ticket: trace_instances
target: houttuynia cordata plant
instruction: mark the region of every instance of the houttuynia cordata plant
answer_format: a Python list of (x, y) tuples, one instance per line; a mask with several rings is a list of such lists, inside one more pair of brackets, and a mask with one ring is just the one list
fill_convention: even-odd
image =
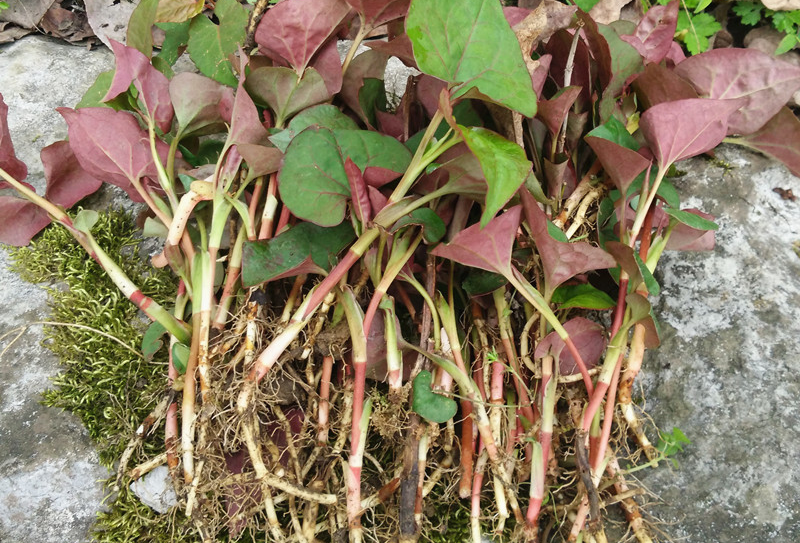
[[(668, 448), (652, 445), (631, 397), (645, 349), (658, 346), (658, 329), (647, 297), (660, 291), (653, 273), (664, 250), (711, 249), (717, 225), (701, 210), (683, 208), (670, 179), (676, 162), (711, 151), (724, 140), (769, 153), (800, 175), (800, 122), (784, 104), (800, 85), (800, 69), (751, 50), (723, 49), (686, 58), (674, 41), (679, 2), (651, 7), (637, 25), (600, 25), (575, 7), (544, 0), (534, 10), (502, 6), (497, 0), (284, 0), (273, 5), (260, 0), (250, 10), (235, 0), (217, 0), (212, 14), (199, 1), (142, 0), (132, 17), (126, 45), (113, 43), (117, 69), (100, 77), (77, 109), (61, 108), (70, 136), (42, 151), (48, 187), (42, 196), (25, 183), (26, 167), (16, 159), (0, 101), (0, 177), (18, 194), (0, 196), (0, 239), (21, 246), (52, 220), (70, 232), (126, 296), (153, 322), (143, 341), (144, 357), (166, 348), (170, 359), (163, 398), (120, 460), (118, 483), (157, 465), (160, 458), (132, 469), (128, 459), (142, 440), (161, 440), (181, 511), (202, 541), (237, 540), (259, 530), (268, 541), (358, 541), (479, 540), (487, 533), (509, 541), (605, 541), (604, 510), (618, 502), (639, 542), (652, 541), (619, 460), (628, 440), (653, 463), (665, 457)], [(151, 265), (170, 269), (178, 290), (173, 304), (160, 305), (145, 295), (95, 240), (96, 211), (64, 211), (104, 183), (114, 184), (143, 206), (144, 233), (164, 240)], [(383, 76), (390, 55), (419, 70), (396, 100), (387, 99)], [(427, 511), (455, 503), (470, 513), (460, 528)], [(172, 65), (186, 53), (200, 73), (174, 73)], [(155, 24), (166, 33), (160, 51), (154, 55), (151, 29)], [(348, 36), (348, 52), (340, 58), (336, 43)]]

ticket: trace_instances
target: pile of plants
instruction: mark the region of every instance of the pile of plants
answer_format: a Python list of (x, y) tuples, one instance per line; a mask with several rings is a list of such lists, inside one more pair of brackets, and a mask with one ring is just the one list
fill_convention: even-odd
[[(800, 122), (784, 104), (800, 85), (800, 70), (754, 50), (721, 49), (686, 58), (675, 41), (679, 2), (652, 7), (637, 23), (598, 24), (577, 8), (546, 0), (534, 9), (504, 8), (495, 0), (285, 0), (272, 6), (259, 0), (250, 12), (234, 0), (218, 0), (211, 15), (198, 2), (142, 0), (130, 23), (127, 44), (113, 43), (117, 70), (99, 78), (77, 109), (61, 108), (70, 137), (42, 151), (48, 188), (42, 197), (23, 181), (27, 168), (15, 158), (0, 100), (0, 188), (14, 188), (19, 196), (0, 196), (2, 242), (23, 246), (51, 220), (65, 228), (128, 299), (153, 321), (141, 343), (149, 391), (154, 367), (162, 369), (153, 407), (119, 457), (119, 487), (161, 465), (167, 465), (179, 502), (164, 522), (171, 539), (306, 541), (481, 541), (485, 533), (507, 541), (606, 541), (604, 520), (618, 505), (637, 541), (651, 541), (630, 474), (635, 463), (656, 465), (686, 439), (678, 430), (652, 443), (631, 392), (646, 349), (658, 346), (658, 326), (648, 298), (661, 290), (653, 274), (664, 250), (710, 250), (717, 225), (701, 210), (683, 208), (670, 179), (678, 161), (710, 152), (724, 140), (770, 154), (800, 174)], [(97, 229), (107, 220), (89, 209), (70, 215), (64, 210), (100, 187), (109, 182), (146, 207), (139, 218), (144, 236), (162, 238), (163, 249), (150, 260), (158, 275), (122, 268)], [(383, 76), (390, 55), (419, 70), (395, 103), (388, 102)], [(156, 299), (136, 283), (154, 277), (169, 282)], [(186, 52), (200, 73), (175, 73), (172, 66)], [(153, 54), (152, 26), (166, 32), (160, 52)], [(342, 37), (352, 38), (342, 60), (336, 46)], [(135, 385), (115, 394), (138, 395)]]

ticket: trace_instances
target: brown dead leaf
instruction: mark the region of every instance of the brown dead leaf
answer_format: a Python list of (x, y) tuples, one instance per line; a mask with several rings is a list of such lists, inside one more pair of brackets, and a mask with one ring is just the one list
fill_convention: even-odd
[(594, 21), (601, 24), (609, 24), (620, 19), (620, 15), (623, 7), (632, 1), (630, 0), (601, 0), (590, 10), (589, 14)]
[(55, 0), (7, 0), (8, 8), (0, 12), (0, 21), (5, 21), (13, 23), (25, 29), (36, 29), (45, 14), (55, 2)]
[(55, 37), (71, 42), (77, 42), (95, 35), (88, 23), (85, 13), (79, 12), (75, 12), (62, 8), (59, 4), (54, 4), (47, 12), (41, 20), (40, 25), (43, 31)]
[(779, 194), (782, 199), (787, 200), (794, 202), (797, 201), (797, 196), (793, 193), (792, 189), (785, 189), (777, 187), (772, 190), (776, 193)]
[(0, 22), (0, 44), (12, 42), (34, 31), (31, 29), (27, 29), (17, 26), (5, 21)]

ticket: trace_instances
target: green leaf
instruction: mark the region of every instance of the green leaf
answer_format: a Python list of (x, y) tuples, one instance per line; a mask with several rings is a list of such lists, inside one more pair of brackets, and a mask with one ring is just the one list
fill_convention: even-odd
[(157, 57), (164, 60), (170, 66), (174, 65), (181, 53), (180, 49), (188, 44), (189, 37), (190, 21), (189, 20), (179, 23), (157, 23), (156, 26), (165, 32), (165, 37)]
[(505, 18), (500, 3), (494, 0), (413, 0), (406, 21), (406, 33), (411, 40), (415, 59), (420, 70), (454, 85), (452, 97), (481, 97), (517, 111), (528, 117), (533, 117), (536, 112), (536, 96), (516, 37)]
[(237, 51), (237, 47), (245, 40), (248, 14), (244, 7), (235, 0), (218, 0), (215, 7), (214, 14), (219, 21), (219, 25), (214, 24), (211, 20), (203, 16), (195, 17), (191, 22), (189, 32), (188, 51), (192, 60), (200, 71), (205, 75), (221, 83), (234, 87), (238, 84), (228, 57)]
[(621, 39), (617, 30), (613, 27), (600, 24), (597, 28), (608, 43), (611, 59), (612, 78), (604, 91), (600, 104), (600, 111), (601, 119), (605, 121), (610, 120), (617, 98), (621, 93), (626, 83), (631, 76), (644, 70), (644, 64), (641, 56), (635, 48)]
[(732, 8), (733, 12), (741, 18), (741, 22), (746, 25), (753, 26), (760, 23), (762, 17), (761, 14), (763, 8), (763, 4), (752, 2), (740, 2), (735, 3)]
[(484, 227), (513, 196), (525, 180), (533, 164), (528, 160), (523, 149), (516, 144), (489, 130), (479, 127), (466, 127), (460, 126), (465, 142), (478, 160), (487, 182), (488, 189), (486, 194), (485, 209), (481, 217), (481, 227)]
[(581, 10), (587, 13), (597, 4), (601, 1), (599, 0), (576, 0), (575, 3), (579, 8)]
[(411, 161), (411, 154), (405, 145), (393, 138), (374, 131), (341, 129), (336, 128), (332, 131), (341, 150), (341, 157), (350, 158), (362, 171), (369, 167), (386, 169), (396, 173), (398, 177), (405, 172)]
[(549, 220), (547, 220), (547, 229), (548, 233), (551, 237), (557, 241), (567, 243), (569, 242), (569, 240), (564, 232), (553, 223)]
[(92, 227), (96, 224), (99, 219), (99, 213), (93, 210), (82, 209), (77, 215), (73, 221), (73, 226), (78, 230), (85, 233), (89, 233)]
[(126, 45), (135, 48), (149, 58), (152, 54), (153, 48), (152, 27), (156, 19), (156, 14), (159, 0), (142, 0), (134, 9), (129, 20), (126, 38)]
[[(657, 195), (665, 200), (668, 206), (675, 208), (680, 207), (680, 198), (678, 193), (673, 184), (664, 178), (658, 188)], [(646, 172), (642, 172), (630, 185), (627, 192), (627, 197), (631, 199), (631, 204), (635, 209), (638, 204), (638, 196), (633, 196), (641, 191), (642, 186)]]
[(711, 4), (712, 0), (700, 0), (694, 11), (695, 14), (702, 12), (704, 10)]
[(775, 56), (784, 54), (792, 49), (800, 40), (797, 35), (793, 34), (787, 34), (780, 42), (774, 53)]
[(344, 223), (332, 228), (326, 228), (303, 222), (269, 240), (256, 242), (246, 242), (243, 249), (242, 282), (244, 286), (249, 287), (282, 277), (286, 277), (303, 273), (320, 273), (330, 271), (335, 261), (335, 256), (353, 241), (355, 234), (350, 223)]
[(640, 146), (636, 139), (629, 133), (624, 124), (614, 117), (610, 117), (608, 121), (589, 132), (586, 137), (596, 137), (611, 141), (621, 146), (634, 151), (638, 150)]
[(175, 342), (172, 347), (172, 363), (179, 374), (184, 374), (190, 357), (190, 348), (182, 343)]
[(561, 304), (560, 309), (577, 308), (581, 308), (599, 310), (609, 309), (615, 306), (616, 302), (607, 294), (589, 284), (580, 284), (578, 285), (567, 285), (556, 288), (551, 299), (552, 302)]
[(431, 390), (432, 375), (428, 370), (423, 370), (417, 375), (413, 381), (413, 395), (412, 410), (428, 421), (440, 424), (446, 422), (455, 416), (457, 409), (457, 403), (452, 398), (436, 393)]
[(436, 243), (446, 234), (446, 226), (440, 217), (431, 209), (426, 207), (422, 207), (415, 210), (399, 219), (392, 227), (390, 231), (393, 233), (404, 227), (412, 224), (422, 226), (423, 230), (423, 239), (428, 243)]
[(469, 274), (462, 284), (462, 287), (469, 296), (477, 296), (489, 293), (505, 285), (508, 281), (504, 276), (495, 273), (475, 268), (471, 268)]
[(386, 91), (383, 79), (371, 78), (365, 78), (363, 81), (363, 86), (358, 92), (358, 99), (362, 110), (368, 118), (370, 125), (377, 126), (376, 115), (376, 110), (386, 111), (387, 106)]
[(343, 221), (350, 194), (350, 190), (342, 155), (332, 131), (326, 128), (309, 127), (296, 136), (287, 148), (282, 169), (279, 173), (279, 187), (281, 199), (296, 217), (313, 222), (321, 226), (335, 226)]
[(722, 28), (720, 24), (710, 13), (701, 13), (691, 17), (687, 12), (681, 10), (678, 15), (678, 32), (686, 31), (683, 35), (683, 40), (690, 54), (695, 55), (708, 50), (709, 46), (708, 38), (712, 36)]
[(332, 129), (344, 129), (357, 130), (358, 126), (354, 120), (340, 111), (338, 107), (328, 104), (321, 104), (302, 111), (292, 118), (287, 127), (283, 130), (269, 137), (270, 141), (279, 149), (285, 153), (286, 149), (293, 138), (307, 127), (315, 125), (321, 127)]
[(82, 97), (76, 108), (95, 107), (111, 107), (102, 101), (110, 88), (115, 74), (115, 70), (109, 70), (99, 74), (94, 82)]
[(714, 222), (701, 217), (695, 214), (664, 206), (663, 211), (670, 216), (674, 218), (679, 222), (685, 224), (690, 227), (699, 230), (718, 230), (719, 226)]
[(146, 360), (151, 360), (155, 354), (163, 345), (161, 338), (167, 331), (159, 322), (152, 322), (143, 335), (141, 347), (142, 353)]
[[(633, 255), (644, 281), (646, 288), (651, 295), (656, 296), (660, 293), (660, 287), (658, 283), (647, 266), (642, 260), (637, 251), (634, 251)], [(636, 286), (631, 283), (630, 285), (632, 288)]]

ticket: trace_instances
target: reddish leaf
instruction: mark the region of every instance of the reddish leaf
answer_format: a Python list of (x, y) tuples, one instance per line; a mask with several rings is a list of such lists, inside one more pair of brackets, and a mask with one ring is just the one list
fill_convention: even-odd
[(679, 76), (672, 70), (666, 68), (659, 64), (652, 63), (647, 65), (644, 72), (634, 80), (633, 85), (637, 98), (642, 104), (645, 109), (664, 102), (686, 99), (697, 98), (697, 93), (689, 82)]
[(142, 198), (131, 183), (143, 177), (156, 175), (149, 144), (149, 138), (146, 132), (142, 130), (132, 114), (107, 108), (83, 108), (76, 110), (65, 108), (56, 109), (66, 119), (71, 147), (79, 163), (90, 175), (118, 186), (127, 192), (133, 201), (142, 202)]
[(283, 67), (260, 67), (251, 71), (245, 82), (246, 89), (253, 97), (263, 105), (269, 106), (275, 114), (275, 124), (280, 127), (293, 114), (314, 105), (327, 101), (330, 97), (325, 82), (318, 72), (312, 68), (307, 69), (301, 78), (291, 69)]
[(204, 76), (189, 72), (184, 72), (174, 76), (169, 85), (169, 92), (174, 108), (178, 124), (178, 133), (180, 137), (191, 135), (197, 136), (211, 134), (225, 130), (225, 123), (230, 123), (234, 99), (234, 93), (233, 89)]
[(349, 184), (353, 207), (353, 211), (357, 219), (363, 224), (368, 224), (372, 218), (372, 213), (370, 200), (366, 184), (361, 171), (357, 165), (347, 156), (344, 166)]
[(655, 105), (643, 113), (640, 120), (640, 128), (660, 167), (664, 168), (677, 161), (707, 152), (717, 146), (726, 137), (728, 117), (742, 105), (742, 100), (684, 99)]
[(366, 29), (373, 29), (385, 23), (405, 16), (408, 11), (410, 0), (346, 0), (349, 5), (361, 15), (363, 16)]
[(738, 139), (738, 143), (750, 147), (782, 162), (796, 176), (800, 176), (800, 121), (788, 107), (784, 107), (758, 131)]
[[(565, 68), (570, 58), (569, 54), (573, 39), (573, 34), (567, 30), (561, 30), (553, 35), (545, 46), (545, 52), (552, 55), (550, 70), (550, 75), (559, 87), (564, 87)], [(581, 88), (579, 105), (589, 104), (591, 93), (591, 73), (589, 52), (586, 43), (579, 39), (573, 59), (574, 64), (570, 83)]]
[[(691, 227), (683, 223), (678, 223), (673, 229), (666, 245), (666, 250), (697, 251), (705, 251), (712, 250), (715, 245), (715, 232), (712, 230), (699, 230)], [(713, 215), (708, 214), (696, 209), (685, 209), (681, 211), (688, 212), (708, 220), (713, 220)]]
[(754, 49), (716, 49), (687, 59), (676, 66), (675, 71), (678, 75), (690, 81), (700, 95), (714, 99), (742, 99), (741, 110), (731, 115), (728, 124), (728, 134), (751, 134), (760, 128), (785, 105), (794, 92), (800, 87), (800, 68), (776, 59), (771, 56)]
[(388, 199), (382, 192), (373, 186), (367, 185), (367, 192), (370, 202), (370, 206), (374, 213), (378, 213), (387, 205)]
[(341, 96), (349, 108), (353, 110), (363, 121), (370, 125), (367, 113), (363, 110), (359, 97), (359, 93), (363, 87), (365, 79), (370, 78), (383, 80), (386, 69), (388, 58), (385, 53), (375, 50), (368, 50), (355, 57), (344, 76), (344, 80), (342, 86)]
[[(603, 328), (600, 324), (581, 317), (577, 317), (568, 321), (563, 325), (581, 356), (588, 370), (597, 365), (606, 346), (606, 339)], [(556, 332), (551, 332), (537, 345), (534, 355), (537, 359), (545, 356), (549, 353), (559, 361), (559, 374), (564, 375), (572, 375), (580, 372), (572, 354), (569, 350), (564, 351), (566, 345)]]
[(339, 92), (342, 88), (343, 81), (342, 66), (342, 62), (338, 50), (336, 40), (330, 40), (327, 44), (323, 46), (317, 54), (313, 57), (309, 66), (314, 68), (322, 77), (325, 82), (328, 93), (332, 96)]
[(282, 162), (283, 154), (280, 150), (274, 147), (269, 147), (253, 144), (241, 143), (236, 145), (238, 151), (247, 164), (250, 170), (249, 176), (260, 176), (275, 172), (279, 170)]
[(232, 144), (246, 143), (255, 144), (268, 144), (268, 133), (260, 121), (259, 114), (253, 101), (244, 88), (244, 75), (247, 62), (244, 54), (240, 66), (240, 79), (234, 100), (228, 141)]
[(255, 35), (255, 39), (261, 53), (277, 61), (287, 62), (301, 76), (314, 55), (333, 34), (351, 12), (350, 6), (343, 0), (284, 0), (268, 10), (259, 23)]
[(546, 100), (541, 100), (538, 102), (539, 106), (536, 117), (544, 122), (551, 134), (558, 134), (562, 126), (563, 122), (581, 91), (581, 87), (571, 86), (561, 89), (552, 99)]
[(166, 133), (170, 131), (174, 113), (169, 91), (169, 80), (159, 71), (150, 64), (150, 59), (138, 50), (132, 47), (128, 47), (111, 39), (111, 45), (114, 52), (116, 64), (116, 70), (111, 86), (102, 101), (108, 101), (127, 91), (132, 82), (139, 92), (139, 99), (144, 105), (147, 112), (162, 132)]
[(637, 26), (633, 36), (621, 36), (622, 40), (632, 45), (648, 63), (660, 63), (669, 53), (677, 26), (679, 4), (678, 0), (672, 0), (668, 5), (657, 5), (650, 8)]
[(381, 41), (371, 41), (365, 44), (370, 48), (381, 52), (388, 56), (394, 56), (400, 59), (407, 66), (415, 68), (417, 67), (413, 54), (413, 49), (411, 41), (405, 33), (404, 33), (387, 42)]
[(508, 277), (512, 275), (511, 262), (511, 254), (516, 232), (519, 225), (521, 210), (521, 206), (515, 206), (490, 221), (485, 227), (481, 228), (479, 224), (475, 224), (457, 233), (449, 244), (436, 246), (431, 253), (437, 256), (450, 259), (467, 266), (478, 268), (497, 273)]
[(462, 195), (477, 200), (482, 201), (488, 189), (479, 160), (470, 152), (465, 152), (442, 165), (429, 175), (425, 175), (416, 184), (414, 188), (416, 192), (426, 194), (442, 188), (447, 185), (450, 193)]
[[(2, 94), (0, 94), (0, 167), (17, 180), (22, 182), (27, 176), (27, 166), (16, 157), (7, 122), (8, 106), (4, 102)], [(7, 185), (4, 181), (0, 180), (0, 188)]]
[(647, 159), (637, 152), (609, 140), (588, 135), (585, 139), (599, 159), (605, 171), (622, 194), (627, 194), (627, 189), (636, 177), (650, 165), (651, 161)]
[(533, 89), (537, 96), (541, 96), (542, 91), (547, 80), (550, 66), (552, 59), (552, 55), (543, 55), (538, 59), (539, 65), (531, 75)]
[(579, 274), (594, 270), (609, 268), (615, 265), (614, 259), (604, 251), (585, 242), (566, 243), (555, 240), (548, 232), (546, 216), (532, 196), (525, 188), (519, 191), (524, 206), (526, 219), (531, 229), (531, 234), (536, 245), (536, 249), (542, 260), (545, 278), (544, 297), (548, 299), (554, 290), (565, 281)]
[(14, 246), (26, 246), (35, 235), (50, 223), (50, 219), (45, 211), (26, 199), (9, 196), (0, 196), (0, 217), (4, 218), (0, 223), (0, 242)]
[(583, 23), (583, 32), (596, 68), (601, 87), (604, 88), (608, 86), (613, 76), (612, 61), (610, 48), (608, 43), (599, 30), (598, 24), (585, 12), (579, 10), (577, 16)]
[(42, 149), (41, 158), (44, 168), (44, 173), (47, 183), (45, 197), (50, 201), (65, 208), (69, 208), (85, 197), (97, 191), (102, 186), (102, 181), (94, 177), (81, 167), (70, 146), (68, 141), (58, 141)]

